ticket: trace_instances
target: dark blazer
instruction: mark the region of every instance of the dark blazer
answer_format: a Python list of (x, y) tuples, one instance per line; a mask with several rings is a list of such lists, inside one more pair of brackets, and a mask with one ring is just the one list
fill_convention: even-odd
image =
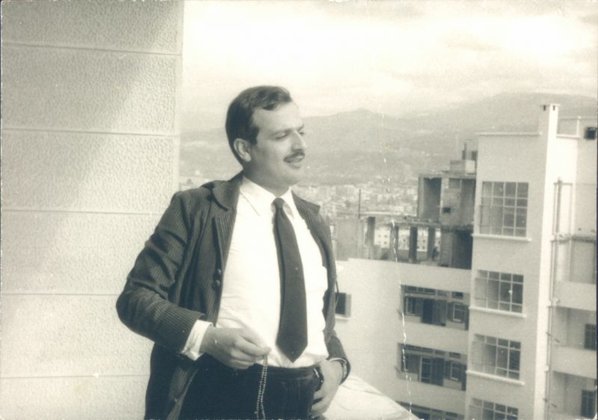
[[(146, 418), (177, 419), (187, 390), (196, 371), (195, 363), (180, 353), (196, 320), (200, 319), (216, 323), (218, 314), (224, 272), (234, 225), (241, 178), (240, 174), (228, 181), (218, 181), (206, 184), (199, 188), (176, 193), (153, 233), (138, 256), (116, 305), (120, 320), (134, 331), (154, 341), (150, 365), (150, 376), (146, 396)], [(330, 356), (346, 359), (343, 348), (334, 330), (336, 274), (329, 229), (320, 215), (318, 206), (294, 196), (296, 207), (306, 223), (321, 251), (323, 263), (328, 269), (328, 288), (323, 300), (323, 315), (326, 319), (325, 340)]]

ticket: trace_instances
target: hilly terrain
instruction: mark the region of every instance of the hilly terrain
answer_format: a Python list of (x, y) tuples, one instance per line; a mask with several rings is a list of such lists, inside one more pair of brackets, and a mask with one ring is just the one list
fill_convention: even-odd
[[(476, 140), (476, 133), (486, 131), (535, 131), (537, 127), (538, 110), (541, 105), (547, 103), (560, 103), (560, 116), (596, 116), (596, 99), (582, 96), (539, 94), (502, 94), (462, 105), (440, 109), (433, 109), (426, 113), (398, 116), (383, 115), (363, 109), (333, 115), (304, 118), (307, 134), (306, 141), (308, 145), (308, 169), (305, 184), (329, 184), (334, 185), (364, 183), (383, 180), (390, 183), (412, 180), (420, 173), (447, 167), (449, 160), (459, 158), (464, 141)], [(181, 133), (180, 176), (196, 175), (206, 178), (228, 178), (239, 170), (239, 166), (231, 155), (223, 129)]]

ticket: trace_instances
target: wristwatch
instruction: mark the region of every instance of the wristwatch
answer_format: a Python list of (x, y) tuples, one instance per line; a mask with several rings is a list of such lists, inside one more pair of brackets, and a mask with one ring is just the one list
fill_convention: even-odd
[(336, 357), (332, 357), (332, 358), (327, 359), (332, 362), (333, 361), (340, 363), (342, 370), (342, 375), (340, 383), (341, 384), (346, 380), (349, 375), (350, 371), (350, 367), (349, 362), (345, 359)]

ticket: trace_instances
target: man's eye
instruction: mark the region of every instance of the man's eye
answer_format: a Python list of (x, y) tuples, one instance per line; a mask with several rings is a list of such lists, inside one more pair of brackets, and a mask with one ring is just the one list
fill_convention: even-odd
[(308, 133), (304, 130), (300, 130), (298, 133), (302, 136), (306, 136), (307, 134)]

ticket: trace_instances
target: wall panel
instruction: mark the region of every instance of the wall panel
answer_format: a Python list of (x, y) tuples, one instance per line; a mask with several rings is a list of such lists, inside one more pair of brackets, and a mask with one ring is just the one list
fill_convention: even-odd
[(12, 419), (102, 419), (142, 417), (151, 343), (125, 328), (116, 317), (115, 302), (136, 256), (176, 188), (178, 173), (178, 122), (181, 77), (182, 1), (90, 1), (8, 1), (2, 3), (2, 227), (0, 379), (0, 418)]
[(2, 288), (4, 293), (84, 293), (113, 294), (121, 291), (127, 274), (132, 267), (136, 256), (153, 230), (159, 216), (155, 215), (142, 216), (133, 214), (106, 214), (43, 212), (16, 212), (4, 211), (2, 216), (3, 256)]
[(102, 1), (98, 0), (84, 1), (43, 1), (29, 2), (20, 0), (4, 2), (3, 12), (10, 18), (3, 21), (2, 35), (5, 42), (14, 42), (41, 45), (55, 45), (96, 49), (113, 49), (169, 53), (178, 53), (181, 34), (179, 30), (179, 23), (182, 4), (170, 1)]
[(60, 210), (96, 210), (126, 212), (161, 212), (171, 197), (175, 170), (173, 163), (178, 157), (176, 137), (135, 136), (81, 133), (68, 133), (17, 131), (6, 131), (3, 137), (3, 208), (16, 208)]
[(22, 379), (0, 379), (0, 401), (2, 401), (2, 417), (8, 420), (21, 419), (52, 420), (59, 419), (70, 420), (93, 419), (141, 419), (143, 414), (144, 388), (148, 378), (136, 376), (106, 377), (99, 377), (65, 377)]
[(58, 130), (75, 130), (113, 132), (153, 133), (172, 133), (175, 127), (177, 77), (179, 56), (39, 47), (30, 47), (6, 45), (3, 54), (3, 98), (2, 105), (3, 123), (6, 128), (32, 128)]

